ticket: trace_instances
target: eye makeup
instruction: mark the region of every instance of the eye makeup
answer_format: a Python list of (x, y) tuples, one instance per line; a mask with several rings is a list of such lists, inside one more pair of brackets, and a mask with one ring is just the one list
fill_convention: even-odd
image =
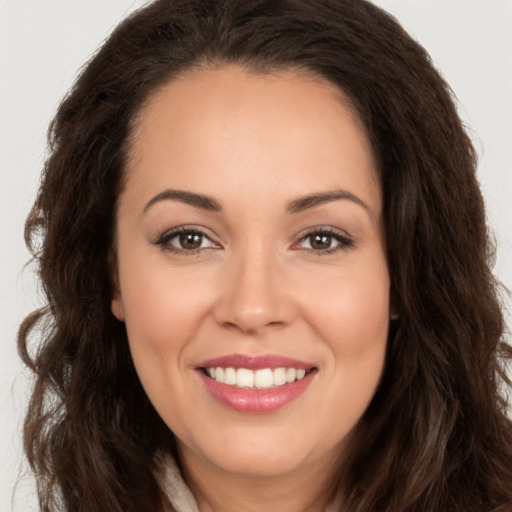
[[(152, 243), (163, 250), (178, 255), (189, 256), (196, 255), (200, 252), (207, 250), (215, 250), (222, 249), (222, 245), (216, 241), (201, 228), (196, 226), (188, 226), (184, 225), (167, 230), (158, 236)], [(326, 255), (350, 249), (354, 246), (354, 240), (345, 232), (330, 226), (320, 226), (309, 228), (298, 235), (290, 247), (293, 250), (299, 250), (318, 255)]]

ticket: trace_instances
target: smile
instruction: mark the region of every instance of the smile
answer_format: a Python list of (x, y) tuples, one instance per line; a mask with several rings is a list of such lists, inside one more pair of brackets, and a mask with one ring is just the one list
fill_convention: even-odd
[(208, 393), (222, 404), (235, 411), (247, 413), (267, 413), (275, 411), (299, 398), (308, 388), (318, 371), (313, 364), (278, 355), (249, 356), (238, 354), (234, 354), (205, 361), (196, 369)]
[(255, 370), (244, 368), (220, 367), (210, 367), (204, 369), (205, 373), (212, 379), (220, 383), (239, 388), (252, 389), (265, 389), (277, 387), (297, 381), (302, 380), (305, 376), (308, 370), (301, 368), (288, 368), (284, 367), (274, 368), (266, 368)]

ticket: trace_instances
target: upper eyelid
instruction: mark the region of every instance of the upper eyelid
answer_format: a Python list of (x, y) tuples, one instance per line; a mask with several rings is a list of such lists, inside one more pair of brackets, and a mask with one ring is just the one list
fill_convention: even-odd
[(306, 251), (312, 251), (318, 255), (324, 254), (342, 249), (347, 249), (356, 246), (356, 240), (346, 231), (339, 228), (335, 228), (332, 226), (317, 226), (304, 230), (299, 236), (298, 234), (292, 243), (292, 247), (300, 244), (310, 236), (316, 234), (320, 234), (324, 233), (327, 234), (333, 238), (338, 240), (340, 246), (324, 249), (326, 250), (318, 250), (305, 248)]
[[(190, 232), (197, 233), (205, 237), (213, 243), (222, 247), (226, 244), (209, 229), (203, 226), (191, 224), (185, 224), (179, 226), (159, 231), (157, 235), (152, 239), (154, 244), (164, 243), (183, 232)], [(353, 244), (356, 241), (350, 233), (343, 229), (330, 225), (318, 225), (306, 228), (300, 231), (291, 237), (290, 243), (293, 245), (302, 241), (303, 239), (316, 233), (327, 233), (332, 236), (350, 240)]]
[(301, 231), (295, 235), (295, 239), (301, 239), (315, 233), (328, 233), (332, 235), (337, 235), (341, 237), (346, 238), (353, 240), (354, 237), (347, 231), (343, 229), (328, 225), (321, 225), (308, 228)]
[(220, 244), (217, 237), (208, 229), (202, 226), (192, 225), (181, 225), (169, 229), (159, 230), (154, 238), (158, 240), (179, 235), (181, 233), (187, 232), (196, 233), (201, 235), (207, 238), (213, 242)]
[[(198, 229), (193, 227), (181, 226), (177, 226), (177, 227), (165, 230), (152, 241), (152, 244), (161, 250), (175, 255), (190, 256), (208, 250), (223, 248), (223, 246), (211, 236), (205, 233), (203, 229)], [(171, 241), (183, 233), (195, 233), (200, 235), (209, 241), (212, 245), (208, 247), (199, 247), (191, 249), (182, 248), (174, 245)]]

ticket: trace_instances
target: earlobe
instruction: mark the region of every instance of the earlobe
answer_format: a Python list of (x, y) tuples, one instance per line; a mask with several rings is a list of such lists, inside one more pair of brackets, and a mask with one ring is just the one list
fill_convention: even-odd
[(111, 307), (112, 314), (120, 321), (125, 321), (124, 311), (120, 289), (118, 269), (115, 252), (112, 250), (109, 255), (108, 260), (109, 271), (110, 277), (110, 281), (111, 289), (113, 290), (112, 294)]
[(122, 304), (122, 300), (119, 292), (116, 292), (113, 297), (111, 303), (111, 310), (113, 314), (119, 321), (123, 321), (125, 320), (124, 313), (124, 309)]

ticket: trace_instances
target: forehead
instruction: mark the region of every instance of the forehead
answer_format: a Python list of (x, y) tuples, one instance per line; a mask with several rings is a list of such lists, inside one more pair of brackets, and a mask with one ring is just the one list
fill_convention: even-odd
[(339, 180), (345, 174), (345, 182), (359, 188), (363, 186), (380, 196), (375, 161), (363, 128), (357, 116), (340, 90), (332, 84), (313, 75), (291, 71), (268, 74), (254, 74), (234, 65), (216, 69), (197, 70), (174, 79), (155, 92), (141, 110), (132, 131), (131, 144), (126, 172), (126, 182), (149, 186), (153, 178), (158, 176), (175, 188), (194, 189), (213, 194), (226, 183), (235, 188), (259, 187), (262, 179), (272, 182), (276, 188), (286, 183), (291, 195), (341, 187)]

